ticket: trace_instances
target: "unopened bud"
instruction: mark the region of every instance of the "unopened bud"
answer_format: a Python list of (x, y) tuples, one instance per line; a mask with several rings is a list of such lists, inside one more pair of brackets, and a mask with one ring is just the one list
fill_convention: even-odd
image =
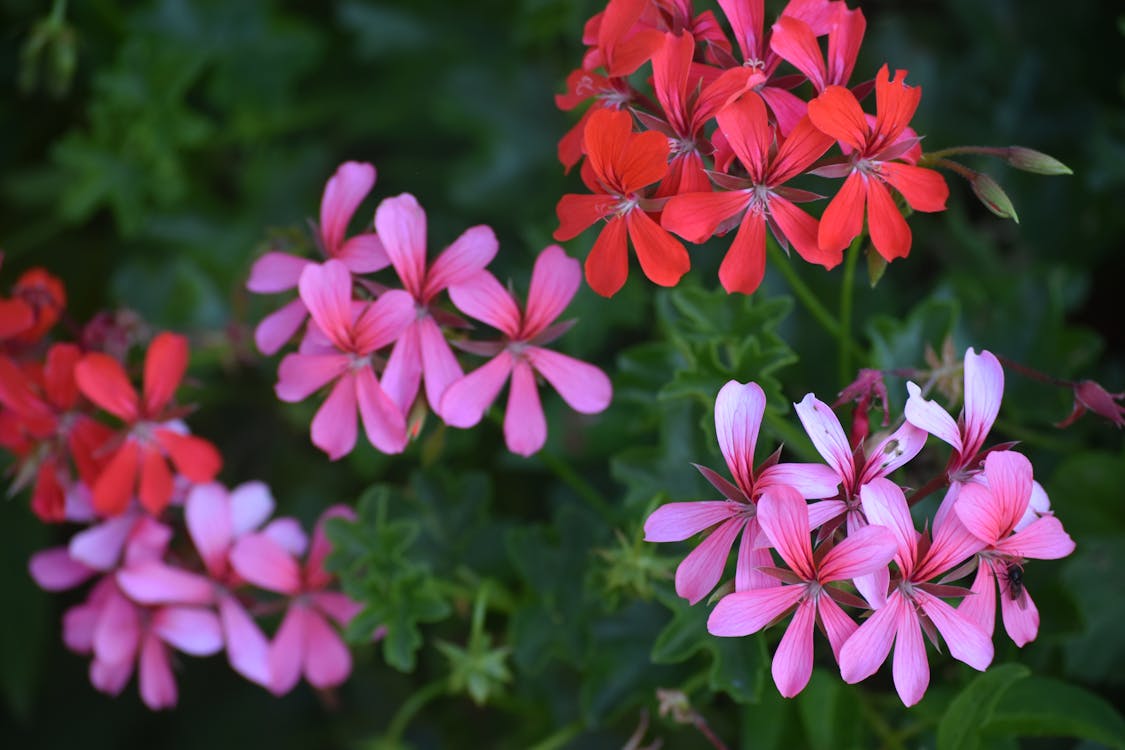
[(1109, 392), (1097, 382), (1090, 380), (1084, 380), (1073, 384), (1075, 400), (1072, 412), (1067, 418), (1055, 425), (1060, 428), (1070, 426), (1088, 410), (1108, 420), (1120, 429), (1125, 425), (1125, 407), (1118, 402), (1125, 397), (1125, 392), (1115, 393)]
[(973, 192), (990, 211), (1001, 218), (1010, 219), (1019, 224), (1018, 216), (1009, 198), (997, 182), (990, 176), (984, 173), (976, 173), (969, 181)]
[(1008, 149), (1007, 158), (1008, 163), (1020, 170), (1043, 175), (1068, 175), (1073, 174), (1072, 170), (1060, 161), (1044, 153), (1028, 148), (1017, 146), (1013, 146)]
[(871, 288), (874, 288), (883, 276), (887, 267), (888, 263), (880, 254), (872, 249), (869, 249), (866, 254), (867, 268), (869, 281)]

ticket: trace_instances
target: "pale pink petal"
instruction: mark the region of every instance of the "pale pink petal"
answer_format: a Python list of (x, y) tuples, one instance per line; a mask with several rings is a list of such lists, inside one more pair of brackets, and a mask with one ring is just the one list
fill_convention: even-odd
[(321, 265), (310, 265), (302, 272), (298, 286), (301, 298), (318, 328), (342, 351), (350, 351), (352, 342), (352, 279), (350, 271), (340, 261), (330, 260)]
[(449, 385), (464, 374), (442, 331), (433, 318), (428, 316), (418, 321), (417, 325), (421, 347), (421, 355), (424, 373), (424, 380), (428, 402), (433, 410), (440, 416), (439, 408), (442, 396)]
[(957, 609), (965, 618), (977, 626), (990, 638), (994, 632), (996, 603), (996, 578), (993, 565), (990, 560), (982, 558), (979, 562), (976, 574), (971, 587), (971, 593), (962, 600)]
[(735, 517), (721, 524), (694, 549), (678, 566), (675, 576), (675, 588), (678, 595), (694, 604), (707, 595), (721, 578), (735, 538), (745, 525), (745, 519)]
[(900, 428), (884, 439), (872, 449), (861, 473), (860, 484), (865, 483), (876, 477), (885, 477), (904, 465), (917, 456), (924, 446), (928, 437), (928, 433), (906, 421)]
[[(766, 488), (776, 485), (789, 485), (804, 498), (809, 499), (831, 498), (837, 495), (841, 477), (830, 467), (824, 464), (800, 463), (779, 463), (764, 469), (756, 479), (756, 489), (763, 492)], [(823, 521), (813, 523), (811, 505), (810, 508), (810, 518), (811, 528), (817, 528)]]
[(771, 672), (776, 686), (783, 697), (792, 698), (802, 691), (810, 679), (813, 663), (813, 628), (815, 620), (816, 608), (810, 600), (804, 600), (798, 605), (793, 617), (774, 655)]
[(300, 570), (297, 561), (279, 544), (264, 533), (256, 532), (242, 536), (235, 544), (230, 553), (230, 562), (235, 571), (244, 579), (254, 585), (267, 590), (292, 595), (300, 591)]
[(340, 637), (316, 611), (307, 610), (305, 614), (305, 636), (304, 673), (309, 683), (315, 687), (323, 689), (341, 684), (350, 674), (352, 663), (350, 653)]
[(715, 428), (720, 449), (732, 474), (740, 488), (750, 497), (754, 488), (754, 453), (766, 402), (764, 393), (759, 385), (753, 382), (742, 384), (733, 380), (725, 384), (717, 395), (715, 405)]
[(382, 389), (370, 368), (366, 367), (355, 372), (354, 379), (359, 410), (367, 439), (379, 451), (389, 454), (400, 453), (405, 447), (407, 441), (405, 417), (399, 407)]
[(341, 627), (347, 627), (355, 616), (362, 612), (363, 606), (342, 593), (331, 591), (314, 593), (310, 598), (316, 608), (325, 613)]
[(190, 490), (184, 506), (185, 522), (195, 547), (210, 574), (217, 577), (224, 575), (227, 569), (227, 554), (233, 538), (230, 502), (225, 488), (217, 483), (197, 484)]
[(513, 367), (513, 360), (510, 354), (505, 350), (488, 362), (451, 384), (443, 395), (440, 412), (445, 422), (451, 426), (465, 428), (476, 425), (493, 402), (507, 379)]
[(709, 616), (707, 628), (712, 635), (721, 636), (744, 636), (758, 631), (779, 617), (797, 603), (806, 592), (805, 585), (785, 585), (728, 594), (721, 599)]
[(350, 161), (340, 165), (327, 183), (322, 198), (320, 209), (320, 236), (326, 253), (332, 256), (342, 243), (346, 233), (348, 224), (360, 204), (373, 187), (376, 180), (376, 170), (372, 164)]
[(206, 604), (212, 602), (214, 598), (213, 586), (211, 580), (203, 576), (181, 569), (172, 567), (158, 560), (152, 560), (131, 565), (118, 571), (116, 575), (118, 585), (125, 594), (137, 603), (148, 605), (172, 603), (195, 604)]
[(137, 607), (114, 589), (108, 594), (98, 617), (93, 639), (93, 649), (98, 659), (107, 663), (116, 663), (134, 659), (141, 636), (141, 626)]
[(539, 347), (528, 347), (524, 352), (533, 367), (550, 383), (569, 406), (576, 411), (585, 414), (599, 413), (607, 408), (612, 398), (612, 384), (604, 372), (595, 366), (560, 353)]
[(68, 550), (71, 557), (97, 570), (108, 571), (116, 567), (127, 539), (137, 523), (136, 515), (127, 513), (83, 530), (72, 537), (68, 545)]
[(797, 575), (806, 580), (812, 580), (815, 576), (811, 547), (807, 504), (794, 489), (781, 485), (771, 489), (763, 495), (758, 504), (757, 518), (772, 544), (782, 558)]
[(736, 554), (735, 591), (738, 592), (783, 585), (778, 579), (763, 572), (760, 568), (774, 566), (775, 562), (768, 547), (764, 546), (756, 546), (756, 542), (765, 545), (767, 540), (759, 525), (756, 517), (751, 517), (747, 522), (740, 538), (738, 550)]
[(1075, 543), (1064, 530), (1060, 521), (1054, 516), (1043, 516), (1012, 536), (998, 542), (995, 546), (998, 551), (1017, 557), (1040, 559), (1058, 559), (1069, 555), (1075, 550)]
[(290, 691), (299, 680), (307, 646), (306, 629), (306, 609), (302, 606), (293, 603), (289, 608), (269, 648), (268, 654), (269, 674), (269, 690), (276, 695), (282, 695)]
[(223, 638), (219, 620), (213, 611), (194, 607), (162, 607), (152, 614), (151, 625), (152, 631), (168, 644), (180, 651), (197, 656), (205, 656), (219, 652), (223, 647)]
[(1038, 611), (1028, 592), (1024, 588), (1018, 597), (1013, 599), (1007, 590), (1001, 595), (1001, 607), (1002, 617), (1006, 632), (1012, 640), (1019, 648), (1036, 639), (1040, 620)]
[(885, 606), (875, 610), (874, 614), (860, 625), (840, 649), (839, 658), (842, 679), (849, 684), (860, 682), (875, 673), (885, 661), (891, 649), (900, 618), (913, 617), (913, 604), (905, 601), (897, 588), (887, 599)]
[(892, 670), (893, 678), (897, 693), (905, 706), (909, 707), (921, 700), (928, 686), (930, 673), (920, 624), (912, 607), (898, 618)]
[(355, 236), (347, 240), (335, 253), (333, 257), (346, 265), (351, 273), (358, 275), (372, 273), (386, 267), (390, 262), (383, 248), (382, 243), (375, 234), (367, 233)]
[(860, 594), (872, 609), (878, 609), (885, 606), (887, 598), (890, 579), (890, 567), (878, 568), (874, 573), (853, 577), (853, 583)]
[(129, 566), (149, 561), (163, 559), (173, 533), (171, 527), (161, 523), (149, 516), (142, 516), (136, 520), (125, 545), (124, 565)]
[(253, 293), (266, 294), (282, 292), (296, 287), (301, 273), (312, 261), (285, 253), (277, 252), (268, 252), (255, 261), (246, 284), (246, 289)]
[(92, 652), (97, 623), (101, 613), (101, 606), (89, 603), (85, 603), (67, 609), (63, 617), (63, 641), (67, 648), (77, 653), (86, 654)]
[(354, 351), (360, 354), (367, 355), (388, 345), (400, 337), (409, 325), (416, 320), (418, 313), (413, 297), (401, 290), (391, 290), (383, 293), (375, 301), (363, 306), (360, 313), (353, 326)]
[(220, 598), (219, 611), (228, 660), (233, 669), (248, 680), (265, 687), (269, 685), (268, 641), (258, 626), (238, 601), (230, 595)]
[(904, 408), (905, 418), (912, 424), (952, 446), (959, 454), (963, 453), (964, 448), (960, 431), (952, 418), (944, 409), (933, 401), (924, 398), (919, 387), (912, 382), (908, 382), (907, 387), (910, 395)]
[(844, 644), (856, 631), (857, 625), (840, 607), (831, 597), (822, 593), (817, 600), (818, 613), (822, 624), (831, 646), (834, 657), (839, 664), (841, 650)]
[(1050, 513), (1050, 500), (1045, 490), (1039, 482), (1033, 481), (1031, 494), (1028, 505), (1023, 515), (1017, 523), (1014, 530), (1018, 531), (1021, 530), (1037, 519), (1040, 515), (1044, 515)]
[[(847, 506), (845, 502), (841, 500), (824, 500), (808, 504), (808, 508), (810, 523), (810, 530), (814, 530), (818, 528), (828, 521), (833, 519), (847, 512)], [(833, 477), (839, 480), (834, 471), (832, 472)]]
[(420, 320), (406, 328), (393, 346), (381, 382), (382, 387), (403, 412), (407, 413), (412, 406), (420, 387), (423, 369), (420, 336)]
[(96, 658), (90, 663), (89, 675), (92, 685), (100, 692), (114, 696), (121, 692), (132, 676), (134, 665), (134, 658), (112, 663)]
[(885, 527), (893, 533), (898, 550), (894, 558), (906, 578), (910, 576), (916, 563), (918, 534), (916, 530), (902, 491), (896, 484), (884, 478), (877, 478), (861, 487), (861, 501), (868, 523)]
[(645, 541), (652, 542), (672, 542), (685, 540), (699, 532), (735, 516), (740, 510), (740, 505), (728, 501), (699, 501), (695, 502), (673, 502), (662, 505), (649, 516), (644, 525)]
[(915, 599), (943, 637), (952, 656), (957, 659), (980, 671), (987, 669), (993, 658), (994, 653), (991, 638), (977, 625), (942, 600), (921, 591), (915, 590)]
[(817, 451), (842, 479), (846, 487), (853, 487), (855, 478), (854, 460), (850, 446), (838, 419), (829, 406), (817, 399), (810, 393), (799, 403), (794, 405), (796, 412)]
[(421, 301), (427, 302), (443, 290), (451, 286), (463, 283), (487, 267), (497, 253), (498, 241), (492, 229), (484, 224), (466, 230), (437, 257), (427, 273)]
[(544, 330), (562, 314), (576, 293), (582, 278), (582, 268), (578, 260), (568, 257), (562, 247), (551, 245), (544, 249), (537, 258), (532, 273), (523, 327), (521, 333), (523, 338), (533, 338)]
[(262, 529), (262, 533), (271, 539), (296, 559), (302, 557), (308, 548), (308, 537), (298, 520), (290, 517), (281, 517), (273, 520)]
[(868, 575), (888, 565), (897, 551), (897, 541), (891, 532), (880, 526), (869, 525), (850, 532), (846, 538), (830, 550), (821, 561), (818, 572), (818, 580), (822, 582), (847, 580), (864, 575)]
[(507, 448), (512, 452), (526, 457), (541, 449), (546, 440), (547, 428), (532, 367), (526, 360), (517, 359), (513, 367), (508, 402), (504, 419), (504, 431)]
[(255, 343), (262, 355), (271, 356), (277, 353), (286, 343), (292, 339), (307, 317), (307, 309), (303, 301), (298, 297), (264, 318), (255, 329)]
[(450, 297), (457, 309), (465, 315), (488, 324), (512, 338), (518, 337), (520, 333), (522, 315), (518, 305), (512, 296), (491, 273), (485, 271), (476, 274), (460, 284), (454, 285), (449, 288)]
[(426, 215), (414, 196), (405, 193), (398, 196), (383, 200), (377, 208), (374, 221), (377, 233), (383, 243), (384, 249), (406, 290), (418, 300), (422, 299), (426, 260)]
[(229, 494), (229, 511), (231, 534), (236, 537), (260, 527), (274, 511), (275, 503), (268, 486), (262, 481), (248, 481), (233, 488)]
[(155, 634), (151, 633), (145, 636), (141, 649), (138, 678), (140, 695), (146, 706), (152, 710), (160, 710), (174, 707), (177, 701), (177, 688), (169, 660), (167, 649)]
[(96, 571), (85, 564), (72, 558), (66, 547), (55, 547), (32, 554), (28, 564), (29, 573), (38, 586), (47, 591), (62, 591), (75, 587), (92, 577)]
[(325, 522), (338, 517), (355, 523), (356, 517), (355, 513), (348, 505), (336, 504), (326, 509), (317, 520), (314, 530), (309, 555), (305, 563), (306, 586), (311, 589), (322, 588), (328, 586), (332, 579), (332, 575), (327, 572), (324, 565), (326, 559), (331, 552), (332, 546), (325, 531)]
[(357, 408), (355, 376), (348, 372), (339, 379), (327, 398), (317, 412), (310, 426), (311, 441), (328, 455), (331, 460), (336, 460), (350, 453), (355, 445), (357, 434)]
[(934, 515), (933, 524), (934, 528), (939, 528), (945, 524), (947, 518), (951, 516), (956, 516), (955, 509), (958, 503), (961, 492), (965, 483), (958, 481), (951, 481), (950, 485), (943, 497), (937, 510)]
[(979, 451), (998, 413), (1003, 393), (1004, 385), (1003, 368), (993, 354), (984, 350), (978, 355), (970, 348), (966, 353), (964, 359), (964, 400), (965, 450), (961, 453), (971, 455)]
[(279, 368), (279, 380), (275, 387), (275, 393), (280, 400), (291, 403), (299, 402), (345, 373), (349, 366), (349, 360), (346, 354), (324, 354), (320, 355), (288, 354), (283, 358)]

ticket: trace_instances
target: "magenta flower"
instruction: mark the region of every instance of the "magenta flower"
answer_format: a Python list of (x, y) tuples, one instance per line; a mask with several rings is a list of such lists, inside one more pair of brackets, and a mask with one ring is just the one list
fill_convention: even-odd
[[(317, 239), (320, 250), (326, 258), (339, 260), (354, 274), (370, 273), (384, 268), (389, 262), (376, 234), (367, 232), (346, 238), (347, 226), (359, 205), (375, 185), (377, 170), (370, 164), (349, 161), (341, 165), (326, 185), (321, 204)], [(279, 252), (268, 252), (258, 259), (253, 266), (246, 287), (251, 292), (265, 294), (284, 292), (296, 287), (303, 270), (315, 261)], [(262, 320), (255, 332), (256, 345), (263, 354), (272, 355), (290, 340), (306, 319), (307, 311), (304, 302), (298, 297)]]
[(935, 516), (935, 526), (941, 523), (952, 509), (965, 482), (978, 471), (983, 444), (998, 414), (1004, 387), (1003, 369), (994, 355), (984, 349), (978, 356), (971, 347), (964, 355), (964, 407), (956, 423), (941, 406), (923, 397), (920, 388), (912, 382), (908, 382), (907, 387), (910, 394), (904, 409), (906, 420), (952, 446), (953, 451), (946, 469), (950, 484)]
[(279, 400), (298, 403), (326, 384), (335, 381), (333, 388), (311, 423), (311, 441), (335, 460), (351, 452), (356, 442), (356, 418), (357, 406), (368, 439), (375, 448), (385, 453), (400, 453), (406, 445), (405, 417), (397, 404), (384, 391), (374, 373), (372, 355), (399, 337), (414, 315), (413, 301), (404, 291), (387, 291), (372, 303), (353, 303), (351, 274), (341, 261), (330, 260), (321, 266), (310, 265), (302, 272), (299, 284), (300, 294), (317, 328), (329, 341), (331, 346), (287, 355), (281, 362), (276, 390)]
[(842, 678), (851, 685), (873, 675), (886, 659), (894, 644), (893, 676), (895, 687), (905, 706), (912, 706), (923, 697), (929, 682), (929, 669), (922, 635), (923, 629), (936, 644), (935, 627), (944, 639), (952, 656), (978, 670), (984, 671), (993, 659), (993, 646), (990, 638), (981, 628), (940, 598), (967, 594), (963, 589), (928, 582), (961, 564), (986, 545), (970, 534), (954, 515), (934, 528), (934, 538), (929, 546), (916, 530), (902, 490), (888, 479), (876, 478), (861, 488), (863, 508), (869, 523), (888, 528), (894, 535), (898, 548), (894, 560), (898, 568), (898, 577), (883, 606), (861, 625), (842, 647), (839, 656)]
[(974, 481), (964, 484), (954, 507), (956, 515), (972, 535), (987, 545), (979, 554), (979, 567), (972, 586), (973, 595), (965, 598), (957, 610), (991, 636), (994, 631), (997, 583), (1001, 594), (1001, 610), (1005, 629), (1017, 646), (1021, 647), (1036, 638), (1039, 622), (1038, 612), (1023, 582), (1022, 575), (1025, 559), (1059, 559), (1072, 553), (1076, 545), (1053, 515), (1038, 516), (1028, 524), (1025, 520), (1034, 491), (1031, 463), (1023, 456), (1010, 450), (989, 453), (985, 460), (983, 474), (984, 483)]
[(815, 622), (828, 637), (834, 655), (838, 661), (842, 646), (857, 629), (853, 620), (840, 609), (836, 599), (850, 605), (861, 604), (850, 595), (826, 584), (866, 575), (888, 565), (897, 550), (895, 539), (889, 531), (879, 526), (864, 526), (825, 553), (814, 556), (810, 541), (808, 506), (799, 492), (784, 484), (766, 489), (759, 502), (757, 517), (767, 537), (790, 569), (785, 577), (791, 585), (736, 592), (723, 597), (708, 618), (708, 631), (717, 636), (744, 636), (762, 629), (795, 608), (794, 615), (775, 653), (772, 665), (772, 675), (780, 694), (789, 699), (801, 692), (810, 679), (813, 663), (813, 627)]
[(450, 288), (450, 295), (455, 305), (465, 314), (493, 326), (505, 335), (493, 359), (450, 385), (442, 398), (440, 414), (450, 426), (466, 428), (476, 425), (510, 376), (511, 386), (504, 422), (504, 430), (507, 448), (518, 455), (530, 456), (545, 444), (547, 428), (535, 378), (536, 372), (552, 385), (570, 407), (583, 414), (598, 413), (607, 407), (613, 395), (609, 378), (597, 367), (542, 347), (567, 329), (567, 323), (551, 325), (567, 306), (576, 292), (582, 277), (581, 265), (553, 244), (541, 252), (534, 265), (526, 307), (522, 308), (508, 291), (489, 272), (480, 272), (467, 282)]
[(696, 466), (726, 500), (667, 503), (653, 512), (645, 522), (645, 540), (652, 542), (681, 541), (710, 528), (715, 528), (677, 567), (675, 582), (677, 594), (694, 604), (707, 595), (721, 578), (735, 539), (742, 533), (736, 564), (735, 591), (777, 586), (777, 581), (757, 569), (773, 564), (768, 551), (758, 540), (757, 500), (763, 491), (779, 485), (791, 485), (802, 497), (823, 498), (835, 494), (839, 481), (830, 469), (820, 464), (776, 463), (776, 455), (754, 471), (754, 453), (766, 403), (764, 391), (755, 383), (742, 384), (732, 380), (723, 386), (715, 401), (715, 423), (719, 446), (734, 481), (733, 485), (712, 470)]
[(270, 678), (267, 687), (277, 696), (292, 690), (303, 674), (310, 684), (321, 689), (340, 685), (350, 674), (352, 664), (350, 652), (328, 620), (334, 621), (341, 627), (346, 627), (362, 607), (340, 592), (328, 590), (334, 579), (323, 567), (331, 548), (323, 529), (324, 522), (331, 517), (355, 518), (349, 507), (337, 505), (329, 508), (321, 516), (315, 529), (305, 564), (300, 566), (294, 551), (268, 532), (252, 532), (242, 535), (235, 543), (229, 558), (233, 568), (241, 578), (261, 588), (291, 597), (287, 612), (269, 648), (268, 657)]
[(391, 353), (383, 379), (384, 388), (404, 413), (409, 412), (423, 380), (429, 406), (441, 417), (440, 401), (446, 387), (464, 374), (429, 306), (437, 295), (452, 285), (463, 283), (487, 267), (497, 252), (498, 244), (492, 229), (482, 225), (469, 228), (428, 266), (426, 260), (427, 225), (425, 213), (411, 194), (403, 194), (383, 201), (376, 211), (375, 224), (391, 262), (405, 289), (413, 298), (415, 313), (413, 320), (398, 338)]

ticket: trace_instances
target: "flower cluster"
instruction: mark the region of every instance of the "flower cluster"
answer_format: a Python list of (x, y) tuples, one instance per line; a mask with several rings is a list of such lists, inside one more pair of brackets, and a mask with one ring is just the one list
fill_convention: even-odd
[[(470, 227), (432, 261), (428, 259), (426, 214), (409, 193), (382, 200), (375, 213), (374, 227), (346, 239), (348, 223), (376, 181), (373, 165), (348, 162), (340, 166), (325, 188), (315, 240), (325, 259), (320, 263), (278, 251), (268, 252), (254, 264), (246, 288), (255, 293), (278, 293), (296, 288), (298, 296), (258, 324), (255, 337), (261, 352), (274, 355), (305, 326), (297, 351), (282, 358), (276, 392), (281, 401), (300, 402), (330, 384), (329, 392), (311, 423), (311, 441), (334, 460), (351, 453), (357, 440), (357, 413), (370, 444), (384, 453), (400, 453), (419, 430), (427, 409), (449, 425), (464, 428), (477, 424), (510, 376), (511, 384), (503, 428), (509, 450), (527, 457), (541, 449), (548, 434), (535, 375), (548, 381), (572, 408), (587, 415), (606, 409), (613, 393), (609, 379), (600, 369), (544, 347), (571, 327), (573, 322), (555, 322), (571, 301), (582, 279), (579, 264), (554, 245), (543, 250), (536, 260), (526, 305), (521, 305), (487, 269), (498, 250), (497, 238), (488, 226)], [(467, 340), (468, 317), (497, 329), (501, 338), (488, 341)], [(466, 374), (451, 345), (490, 360)], [(393, 287), (370, 275), (390, 266), (393, 272)], [(443, 303), (447, 295), (456, 312)]]
[[(568, 77), (566, 94), (557, 96), (558, 107), (568, 110), (591, 103), (575, 127), (559, 142), (559, 158), (568, 170), (582, 161), (581, 178), (591, 194), (563, 196), (558, 205), (558, 241), (570, 240), (601, 219), (605, 222), (584, 265), (591, 288), (609, 297), (627, 280), (630, 242), (645, 275), (656, 284), (674, 286), (690, 267), (689, 255), (679, 238), (695, 244), (736, 231), (718, 274), (727, 292), (753, 293), (761, 283), (765, 268), (767, 226), (782, 248), (793, 247), (804, 260), (830, 269), (841, 261), (844, 250), (866, 227), (875, 250), (886, 262), (908, 255), (912, 236), (891, 187), (911, 210), (931, 212), (944, 210), (949, 189), (939, 172), (917, 165), (922, 152), (910, 121), (919, 103), (922, 89), (905, 84), (906, 71), (881, 67), (874, 80), (848, 86), (866, 28), (863, 13), (840, 0), (790, 0), (771, 27), (765, 27), (764, 0), (720, 0), (721, 15), (694, 12), (691, 1), (609, 0), (606, 8), (587, 23), (583, 39), (588, 48), (581, 67)], [(796, 205), (823, 197), (790, 184), (803, 174), (843, 179), (819, 219)], [(644, 66), (651, 66), (651, 95), (633, 84)], [(874, 115), (865, 111), (859, 102), (875, 89)]]
[[(964, 358), (964, 408), (956, 420), (911, 382), (902, 425), (880, 439), (850, 443), (832, 409), (810, 393), (794, 408), (824, 464), (782, 463), (776, 453), (755, 469), (753, 461), (766, 402), (760, 386), (730, 381), (717, 395), (714, 418), (720, 447), (734, 482), (707, 468), (699, 468), (724, 499), (664, 504), (645, 522), (645, 539), (654, 542), (682, 541), (706, 530), (710, 532), (676, 569), (676, 592), (694, 604), (712, 592), (724, 574), (734, 541), (740, 536), (732, 591), (727, 587), (709, 617), (708, 630), (718, 636), (744, 636), (761, 630), (792, 612), (792, 618), (774, 655), (772, 673), (780, 693), (789, 698), (804, 690), (812, 672), (814, 623), (826, 636), (845, 682), (856, 683), (875, 673), (894, 648), (893, 680), (903, 704), (913, 705), (923, 697), (930, 678), (923, 634), (937, 647), (942, 639), (953, 657), (981, 671), (992, 661), (997, 589), (1005, 630), (1020, 647), (1037, 637), (1039, 616), (1022, 576), (1029, 559), (1056, 559), (1071, 554), (1075, 545), (1051, 511), (1046, 492), (1034, 481), (1031, 463), (1008, 445), (984, 447), (1003, 394), (1003, 369), (992, 353), (968, 350)], [(943, 472), (910, 496), (889, 476), (922, 452), (931, 434), (954, 449)], [(933, 519), (919, 532), (909, 507), (940, 486), (947, 491)], [(840, 605), (873, 612), (859, 625)], [(971, 588), (950, 585), (976, 571)]]
[[(225, 651), (235, 672), (279, 695), (293, 688), (302, 675), (318, 689), (341, 684), (351, 671), (351, 657), (335, 626), (345, 627), (361, 607), (333, 588), (335, 581), (323, 565), (330, 548), (320, 522), (310, 539), (294, 518), (271, 518), (275, 504), (267, 486), (257, 481), (228, 490), (216, 480), (222, 456), (211, 443), (190, 433), (183, 419), (189, 411), (174, 401), (189, 360), (188, 342), (183, 336), (166, 332), (153, 336), (143, 359), (141, 391), (133, 385), (128, 357), (139, 332), (108, 316), (99, 316), (82, 328), (76, 342), (46, 340), (66, 307), (63, 283), (41, 269), (32, 269), (19, 278), (11, 297), (0, 300), (0, 444), (15, 457), (13, 492), (31, 484), (31, 508), (42, 521), (79, 526), (65, 545), (37, 552), (28, 563), (31, 576), (46, 591), (64, 591), (93, 581), (83, 602), (65, 611), (62, 638), (70, 650), (91, 656), (90, 680), (99, 691), (118, 695), (136, 670), (142, 701), (152, 709), (168, 708), (178, 702), (171, 650), (199, 656)], [(266, 637), (257, 620), (279, 616), (285, 610), (273, 640)], [(350, 509), (335, 506), (321, 517), (350, 516)]]

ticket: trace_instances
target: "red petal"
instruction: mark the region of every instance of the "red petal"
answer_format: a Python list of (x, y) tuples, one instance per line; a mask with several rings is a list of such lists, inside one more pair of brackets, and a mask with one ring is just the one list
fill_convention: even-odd
[(890, 195), (889, 191), (881, 180), (873, 178), (867, 181), (868, 219), (868, 226), (872, 242), (879, 254), (888, 261), (901, 257), (906, 257), (909, 253), (911, 242), (911, 232), (904, 218)]
[(770, 214), (786, 238), (805, 261), (823, 266), (829, 270), (842, 262), (842, 250), (828, 251), (822, 250), (818, 243), (818, 221), (788, 200), (776, 195), (771, 195), (769, 203)]
[(139, 446), (133, 440), (127, 440), (119, 448), (98, 477), (93, 488), (93, 507), (102, 516), (116, 516), (125, 511), (132, 497), (136, 482), (139, 459)]
[(658, 131), (647, 131), (634, 136), (620, 155), (616, 164), (620, 177), (621, 192), (626, 195), (640, 190), (644, 187), (663, 178), (668, 169), (668, 161), (670, 149), (668, 138)]
[(871, 134), (866, 118), (856, 97), (847, 89), (840, 86), (829, 86), (815, 99), (808, 103), (808, 115), (815, 126), (823, 132), (859, 151), (863, 151)]
[(584, 133), (584, 148), (588, 158), (587, 163), (602, 183), (612, 190), (617, 190), (620, 186), (620, 178), (616, 167), (629, 142), (632, 131), (632, 117), (627, 111), (601, 109), (592, 113), (587, 121)]
[(109, 355), (97, 352), (86, 354), (75, 367), (75, 379), (80, 390), (93, 403), (127, 422), (134, 422), (138, 416), (138, 396), (120, 363)]
[(751, 177), (756, 182), (762, 182), (766, 172), (769, 150), (773, 140), (773, 133), (770, 128), (765, 105), (760, 96), (756, 94), (747, 94), (717, 114), (719, 127)]
[(79, 397), (74, 375), (75, 366), (82, 356), (81, 350), (74, 344), (63, 343), (54, 345), (48, 351), (44, 368), (44, 383), (47, 396), (53, 405), (61, 409), (71, 409)]
[(148, 416), (155, 416), (166, 406), (182, 379), (186, 369), (188, 360), (188, 344), (185, 337), (165, 331), (154, 338), (146, 354), (144, 376), (145, 409)]
[(888, 67), (885, 63), (876, 76), (876, 114), (875, 137), (872, 142), (874, 150), (880, 150), (894, 142), (906, 128), (918, 106), (922, 92), (920, 87), (913, 87), (905, 85), (904, 81), (907, 71), (898, 69), (892, 82), (889, 77)]
[(173, 489), (173, 479), (164, 455), (153, 447), (147, 447), (142, 450), (141, 457), (139, 499), (142, 506), (154, 516), (159, 516), (169, 502)]
[(629, 212), (625, 219), (629, 234), (642, 269), (646, 276), (655, 283), (662, 286), (674, 286), (690, 268), (690, 259), (683, 245), (655, 223), (644, 211), (638, 209)]
[(764, 276), (765, 268), (765, 223), (764, 216), (756, 210), (749, 210), (745, 216), (735, 237), (720, 266), (719, 277), (724, 289), (729, 293), (739, 292), (750, 295), (758, 288)]
[(786, 182), (804, 171), (833, 145), (833, 139), (820, 131), (807, 116), (801, 119), (779, 148), (770, 168), (768, 182), (769, 186), (776, 186)]
[(215, 446), (208, 441), (193, 435), (182, 435), (167, 429), (157, 429), (154, 434), (155, 438), (160, 446), (170, 457), (178, 472), (194, 482), (200, 483), (212, 481), (222, 467), (222, 458)]
[(839, 191), (826, 208), (821, 218), (818, 233), (818, 245), (824, 252), (833, 252), (842, 251), (862, 230), (866, 198), (865, 179), (859, 172), (852, 172), (847, 178)]
[(603, 194), (587, 195), (567, 194), (562, 196), (555, 209), (561, 226), (552, 234), (555, 240), (566, 241), (574, 238), (600, 219), (612, 213), (617, 198)]
[(624, 284), (628, 275), (628, 253), (626, 237), (626, 221), (619, 217), (615, 217), (606, 224), (599, 235), (585, 262), (585, 271), (587, 282), (594, 291), (605, 297), (612, 297)]
[(914, 210), (925, 212), (933, 212), (945, 210), (949, 191), (943, 176), (935, 170), (894, 162), (884, 162), (881, 166), (881, 173), (885, 180), (899, 191)]
[(802, 21), (782, 14), (773, 26), (770, 41), (770, 46), (772, 50), (803, 73), (817, 91), (822, 91), (826, 84), (826, 73), (824, 57), (815, 35), (810, 27)]
[(751, 191), (744, 191), (684, 193), (671, 198), (665, 206), (661, 216), (662, 226), (690, 242), (699, 244), (713, 236), (720, 224), (746, 208), (749, 204), (752, 197)]

